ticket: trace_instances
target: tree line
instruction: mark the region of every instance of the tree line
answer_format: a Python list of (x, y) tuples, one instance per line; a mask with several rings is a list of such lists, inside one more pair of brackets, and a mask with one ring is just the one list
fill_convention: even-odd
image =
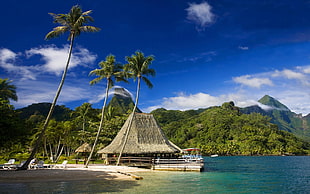
[(160, 109), (154, 110), (152, 113), (162, 127), (165, 133), (171, 141), (182, 148), (189, 147), (196, 147), (201, 148), (203, 155), (217, 154), (222, 155), (301, 155), (310, 154), (310, 143), (303, 140), (288, 132), (278, 129), (278, 126), (270, 122), (271, 118), (258, 113), (242, 114), (238, 107), (234, 106), (234, 102), (226, 102), (221, 106), (213, 107), (206, 109), (183, 111), (179, 111)]

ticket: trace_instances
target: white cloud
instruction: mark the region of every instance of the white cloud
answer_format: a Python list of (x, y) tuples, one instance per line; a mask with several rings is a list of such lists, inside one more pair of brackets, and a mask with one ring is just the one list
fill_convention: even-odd
[(3, 64), (11, 62), (9, 61), (14, 61), (17, 55), (17, 54), (10, 50), (5, 48), (1, 49), (0, 50), (0, 63)]
[(310, 86), (310, 79), (308, 75), (306, 74), (308, 70), (307, 68), (303, 68), (297, 67), (294, 71), (292, 70), (287, 69), (280, 71), (276, 70), (272, 75), (274, 77), (280, 77), (293, 80), (297, 80), (301, 83), (306, 86)]
[(310, 66), (308, 66), (304, 68), (303, 71), (304, 73), (309, 74), (310, 74)]
[(163, 107), (167, 109), (182, 110), (194, 109), (203, 108), (220, 104), (222, 100), (218, 98), (210, 95), (209, 94), (201, 93), (186, 95), (184, 93), (180, 93), (179, 95), (174, 97), (164, 98), (162, 103), (163, 104), (148, 108), (149, 110), (152, 109), (159, 107)]
[[(130, 97), (133, 101), (134, 99), (133, 95), (130, 91), (123, 87), (119, 86), (113, 86), (113, 88), (109, 90), (109, 97), (115, 95), (113, 94), (117, 94), (125, 97)], [(94, 96), (89, 101), (89, 103), (94, 104), (104, 100), (105, 96), (105, 92), (102, 88), (100, 91), (101, 91), (100, 93)], [(122, 88), (123, 90), (124, 91), (120, 90), (115, 90), (115, 88)]]
[(268, 78), (261, 78), (253, 77), (250, 75), (242, 75), (244, 76), (234, 77), (233, 80), (234, 82), (249, 86), (250, 87), (260, 88), (263, 85), (273, 86), (273, 85), (272, 81)]
[(280, 71), (276, 70), (273, 75), (274, 77), (278, 77), (281, 76), (285, 77), (289, 79), (304, 79), (305, 77), (305, 75), (301, 73), (286, 69), (282, 71)]
[[(16, 83), (17, 87), (18, 101), (12, 103), (16, 108), (24, 107), (33, 103), (48, 102), (52, 102), (56, 92), (60, 79), (52, 80), (48, 79), (44, 80), (26, 80), (20, 81)], [(94, 98), (94, 96), (97, 91), (95, 90), (90, 91), (90, 87), (87, 80), (81, 78), (79, 84), (70, 80), (66, 80), (58, 100), (57, 104), (65, 104), (70, 102), (82, 100), (87, 101), (91, 98)]]
[(214, 22), (215, 15), (211, 12), (212, 7), (206, 2), (203, 2), (199, 4), (193, 3), (189, 3), (189, 7), (186, 9), (185, 9), (187, 12), (187, 19), (192, 22), (196, 24), (197, 28), (197, 30), (204, 30), (205, 28), (206, 27)]
[[(69, 45), (66, 45), (62, 48), (58, 48), (52, 45), (50, 45), (45, 47), (39, 48), (33, 48), (27, 51), (26, 50), (27, 57), (31, 57), (35, 55), (40, 55), (45, 62), (42, 66), (41, 70), (59, 75), (63, 72), (64, 67), (68, 58), (68, 55)], [(79, 65), (83, 65), (89, 63), (93, 63), (97, 56), (91, 53), (86, 49), (81, 47), (77, 47), (73, 52), (72, 57), (69, 68), (73, 68)]]
[(237, 47), (241, 50), (249, 50), (249, 47), (243, 46), (242, 46)]
[[(248, 75), (232, 78), (234, 82), (229, 83), (235, 84), (227, 88), (224, 93), (217, 96), (205, 93), (200, 93), (185, 95), (183, 92), (175, 96), (162, 98), (160, 102), (155, 105), (151, 106), (145, 109), (149, 112), (157, 108), (163, 108), (175, 110), (185, 110), (202, 108), (206, 108), (212, 106), (220, 106), (222, 103), (232, 101), (239, 107), (245, 107), (255, 105), (257, 105), (265, 109), (271, 108), (258, 103), (258, 100), (267, 94), (275, 98), (288, 107), (292, 111), (298, 114), (306, 115), (310, 113), (310, 93), (309, 86), (304, 83), (310, 80), (310, 75), (305, 73), (309, 70), (309, 66), (304, 66), (302, 67), (298, 67), (281, 71), (277, 70), (268, 72), (264, 72), (257, 74)], [(244, 85), (250, 87), (243, 87)]]
[[(15, 53), (7, 48), (0, 49), (0, 67), (13, 74), (18, 75), (24, 80), (30, 79), (31, 80), (36, 80), (38, 75), (46, 73), (53, 73), (57, 75), (61, 75), (62, 73), (68, 57), (68, 45), (66, 45), (62, 48), (59, 48), (53, 45), (49, 45), (39, 48), (32, 48), (28, 50), (23, 53)], [(95, 62), (97, 56), (91, 53), (88, 49), (81, 47), (76, 47), (73, 52), (69, 68), (80, 66), (84, 66)], [(40, 62), (33, 60), (36, 55), (40, 58)], [(21, 61), (25, 64), (32, 64), (30, 65), (23, 65), (16, 62), (17, 61)], [(42, 64), (35, 64), (40, 63)]]
[(5, 48), (2, 49), (0, 49), (0, 67), (4, 69), (8, 72), (11, 73), (23, 75), (22, 76), (23, 79), (28, 79), (35, 80), (36, 78), (35, 73), (31, 71), (35, 68), (32, 67), (16, 65), (16, 59), (21, 55)]
[[(18, 108), (26, 106), (33, 103), (44, 102), (51, 102), (55, 95), (60, 79), (61, 78), (54, 75), (61, 75), (68, 56), (68, 45), (61, 48), (52, 45), (48, 45), (43, 47), (30, 49), (24, 52), (16, 53), (6, 48), (0, 49), (0, 69), (5, 71), (7, 76), (15, 80), (14, 84), (17, 88), (18, 102), (12, 102), (13, 105)], [(71, 75), (69, 73), (58, 101), (61, 104), (73, 102), (79, 100), (83, 100), (87, 101), (90, 99), (94, 98), (97, 88), (90, 92), (89, 79), (83, 79), (73, 80)], [(94, 63), (96, 59), (96, 55), (93, 54), (85, 48), (77, 46), (73, 51), (70, 67), (71, 68), (79, 66), (85, 66)], [(74, 75), (75, 71), (70, 71)], [(81, 73), (79, 70), (79, 76)]]

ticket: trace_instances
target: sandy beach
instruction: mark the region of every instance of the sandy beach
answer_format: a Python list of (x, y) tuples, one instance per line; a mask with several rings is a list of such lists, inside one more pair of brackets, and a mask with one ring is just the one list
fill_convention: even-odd
[(90, 165), (88, 168), (84, 168), (83, 165), (69, 165), (64, 169), (37, 169), (14, 171), (16, 170), (0, 170), (0, 183), (6, 183), (29, 182), (37, 182), (60, 181), (88, 180), (124, 180), (133, 181), (138, 180), (143, 178), (138, 176), (134, 173), (141, 171), (151, 171), (148, 169), (144, 169), (131, 167), (121, 166)]

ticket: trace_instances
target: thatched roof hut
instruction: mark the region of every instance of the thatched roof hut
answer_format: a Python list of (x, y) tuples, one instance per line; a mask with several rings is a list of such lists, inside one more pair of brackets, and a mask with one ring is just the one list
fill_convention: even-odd
[(75, 152), (80, 153), (92, 152), (91, 151), (91, 146), (87, 143), (85, 143), (83, 144), (76, 149)]
[(128, 138), (125, 145), (123, 152), (125, 154), (147, 154), (170, 153), (178, 153), (182, 150), (169, 141), (157, 123), (155, 119), (152, 114), (140, 113), (134, 113), (136, 114), (131, 114), (117, 135), (111, 143), (106, 147), (98, 151), (98, 153), (109, 154), (119, 154), (123, 145), (125, 141), (126, 132), (132, 116), (134, 116), (131, 127), (128, 133)]

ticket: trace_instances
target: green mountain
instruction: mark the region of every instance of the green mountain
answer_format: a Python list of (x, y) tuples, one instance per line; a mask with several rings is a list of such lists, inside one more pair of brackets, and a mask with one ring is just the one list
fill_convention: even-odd
[[(20, 109), (17, 109), (17, 110), (20, 114), (20, 118), (23, 119), (28, 119), (31, 117), (36, 117), (40, 120), (41, 120), (45, 119), (50, 109), (51, 103), (36, 103)], [(56, 120), (57, 121), (62, 121), (69, 120), (70, 116), (71, 110), (62, 105), (56, 105), (53, 113), (52, 118)]]
[(281, 110), (286, 111), (290, 111), (289, 108), (284, 105), (275, 99), (268, 95), (265, 95), (265, 96), (261, 98), (258, 102), (260, 102), (260, 103), (268, 106), (273, 109)]
[[(132, 99), (130, 94), (123, 88), (115, 88), (115, 90), (114, 95), (110, 101), (107, 106), (107, 110), (108, 109), (111, 107), (112, 107), (117, 110), (115, 111), (120, 114), (124, 114), (130, 111), (134, 108), (134, 103)], [(141, 113), (143, 112), (137, 107), (137, 108), (136, 112)]]
[(310, 154), (310, 143), (298, 138), (291, 133), (278, 129), (277, 125), (271, 123), (269, 117), (254, 112), (249, 114), (243, 114), (238, 107), (234, 106), (234, 102), (227, 102), (220, 106), (212, 107), (200, 112), (201, 110), (182, 111), (161, 109), (154, 110), (152, 113), (170, 141), (183, 148), (190, 147), (197, 147), (201, 148), (203, 154), (208, 155), (212, 154), (227, 155), (271, 155), (294, 154)]
[(257, 105), (244, 108), (241, 109), (241, 112), (247, 114), (254, 113), (259, 113), (263, 115), (268, 116), (271, 118), (271, 122), (277, 125), (278, 125), (279, 129), (284, 130), (290, 132), (303, 139), (310, 142), (310, 114), (304, 117), (300, 114), (297, 114), (293, 112), (287, 107), (277, 100), (270, 96), (266, 95), (258, 101), (262, 105), (260, 106)]

